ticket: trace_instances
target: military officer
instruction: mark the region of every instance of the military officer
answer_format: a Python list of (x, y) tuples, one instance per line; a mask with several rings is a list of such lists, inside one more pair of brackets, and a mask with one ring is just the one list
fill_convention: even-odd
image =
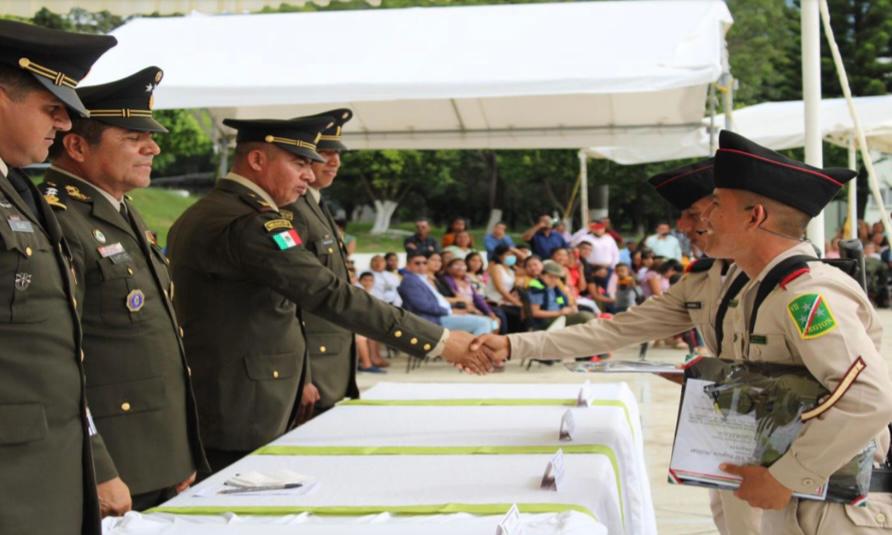
[(788, 451), (770, 467), (725, 465), (722, 469), (743, 479), (736, 495), (754, 507), (763, 508), (763, 534), (815, 533), (878, 534), (892, 530), (892, 496), (887, 488), (873, 488), (865, 507), (791, 498), (793, 492), (814, 492), (834, 472), (875, 440), (878, 460), (885, 459), (889, 444), (888, 424), (892, 417), (892, 386), (885, 361), (880, 353), (881, 327), (876, 313), (860, 286), (844, 272), (816, 261), (812, 247), (802, 239), (807, 224), (856, 172), (844, 169), (818, 169), (790, 159), (726, 131), (720, 134), (720, 148), (716, 154), (714, 203), (707, 212), (708, 224), (718, 239), (710, 241), (709, 253), (733, 258), (737, 267), (751, 279), (738, 295), (738, 304), (728, 309), (728, 335), (732, 342), (726, 356), (741, 360), (803, 366), (832, 394), (815, 409)]
[[(306, 195), (302, 195), (296, 202), (281, 210), (283, 214), (294, 213), (294, 225), (303, 239), (308, 250), (314, 253), (320, 262), (342, 280), (350, 282), (346, 262), (347, 252), (337, 226), (321, 195), (321, 191), (329, 187), (333, 183), (341, 164), (340, 153), (347, 149), (341, 139), (343, 125), (351, 119), (353, 114), (349, 109), (336, 109), (319, 114), (332, 118), (335, 125), (323, 132), (317, 145), (317, 152), (325, 161), (311, 163), (315, 178)], [(351, 331), (335, 325), (309, 312), (303, 312), (308, 352), (308, 362), (302, 401), (302, 419), (328, 409), (345, 397), (356, 398), (359, 394), (356, 378), (357, 359), (354, 342), (354, 335)]]
[(27, 176), (18, 168), (44, 161), (55, 134), (71, 127), (69, 112), (87, 114), (74, 89), (96, 59), (117, 42), (113, 37), (62, 32), (0, 19), (0, 221), (0, 439), (0, 533), (100, 534), (99, 515), (88, 437), (92, 426), (85, 403), (80, 335), (69, 255), (57, 220)]
[(189, 208), (173, 225), (168, 243), (177, 292), (174, 301), (185, 331), (184, 340), (192, 369), (203, 437), (212, 469), (217, 470), (282, 434), (295, 424), (306, 362), (304, 334), (297, 315), (307, 310), (333, 323), (381, 340), (413, 355), (442, 355), (448, 360), (483, 373), (493, 366), (484, 355), (469, 352), (470, 334), (448, 331), (375, 299), (325, 268), (304, 244), (304, 239), (277, 208), (295, 202), (306, 190), (313, 177), (310, 162), (325, 160), (315, 151), (322, 132), (332, 126), (333, 120), (324, 116), (290, 120), (227, 120), (223, 123), (238, 130), (233, 168), (206, 197)]
[[(500, 355), (523, 359), (545, 355), (565, 357), (580, 357), (596, 353), (613, 351), (631, 344), (670, 336), (695, 327), (701, 332), (707, 349), (717, 356), (726, 345), (722, 330), (715, 327), (723, 322), (724, 312), (720, 312), (723, 281), (730, 266), (728, 261), (703, 258), (691, 265), (682, 279), (666, 292), (607, 320), (596, 319), (580, 325), (554, 331), (541, 331), (503, 336), (489, 335), (475, 339)], [(648, 180), (658, 193), (682, 214), (677, 225), (698, 249), (706, 250), (712, 237), (706, 230), (701, 214), (710, 206), (713, 188), (713, 162), (711, 158), (655, 175)], [(761, 518), (760, 513), (728, 491), (710, 491), (711, 507), (715, 523), (722, 535), (755, 535), (759, 533)]]
[(167, 500), (193, 482), (197, 469), (206, 467), (198, 433), (197, 415), (178, 326), (170, 296), (174, 291), (164, 254), (140, 215), (125, 196), (131, 190), (148, 186), (153, 158), (160, 150), (152, 135), (168, 131), (152, 117), (153, 91), (162, 79), (162, 70), (151, 66), (121, 80), (76, 90), (91, 118), (74, 118), (71, 131), (58, 134), (50, 153), (52, 164), (41, 187), (46, 200), (54, 209), (72, 253), (77, 280), (77, 296), (82, 319), (88, 401), (99, 433), (93, 437), (94, 459), (101, 510), (105, 514), (121, 515), (131, 508), (143, 510)]

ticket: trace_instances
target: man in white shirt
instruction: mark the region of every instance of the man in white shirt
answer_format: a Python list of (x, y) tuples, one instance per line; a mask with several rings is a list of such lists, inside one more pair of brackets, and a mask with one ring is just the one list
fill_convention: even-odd
[(656, 228), (656, 234), (649, 236), (645, 241), (645, 246), (652, 250), (656, 256), (660, 256), (681, 261), (682, 252), (679, 240), (670, 231), (670, 226), (666, 223), (659, 223)]
[(606, 225), (602, 222), (593, 222), (590, 226), (590, 232), (585, 234), (577, 233), (574, 237), (573, 245), (575, 246), (583, 242), (592, 244), (592, 249), (586, 260), (590, 265), (597, 266), (605, 266), (612, 271), (619, 260), (619, 251), (616, 242), (612, 236), (607, 233)]

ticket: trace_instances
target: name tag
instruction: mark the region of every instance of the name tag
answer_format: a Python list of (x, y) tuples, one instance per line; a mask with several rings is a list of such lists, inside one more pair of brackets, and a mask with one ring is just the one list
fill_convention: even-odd
[(701, 309), (702, 307), (702, 303), (700, 302), (685, 302), (684, 307), (689, 310), (697, 309)]
[(753, 334), (751, 334), (749, 338), (751, 344), (767, 345), (767, 337), (763, 335)]
[(120, 241), (115, 243), (98, 247), (97, 249), (99, 253), (102, 258), (106, 258), (111, 257), (125, 253), (125, 251)]
[(559, 439), (562, 441), (571, 441), (575, 432), (575, 420), (571, 409), (568, 409), (564, 414), (562, 418), (559, 434)]
[(559, 449), (548, 463), (539, 488), (557, 491), (563, 479), (565, 473), (564, 466), (564, 455), (562, 449)]
[(522, 527), (518, 509), (516, 504), (513, 505), (499, 523), (496, 531), (496, 535), (522, 535)]
[(728, 304), (729, 308), (734, 308), (738, 306), (738, 299), (731, 299)]
[(16, 215), (8, 217), (8, 223), (12, 231), (16, 232), (33, 233), (33, 226), (30, 221), (28, 221)]

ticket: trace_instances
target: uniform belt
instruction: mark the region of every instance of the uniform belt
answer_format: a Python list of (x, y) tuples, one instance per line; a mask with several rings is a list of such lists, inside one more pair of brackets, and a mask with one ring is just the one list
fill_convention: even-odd
[(885, 492), (887, 493), (892, 492), (892, 467), (888, 466), (884, 466), (880, 468), (874, 468), (872, 472), (869, 492)]

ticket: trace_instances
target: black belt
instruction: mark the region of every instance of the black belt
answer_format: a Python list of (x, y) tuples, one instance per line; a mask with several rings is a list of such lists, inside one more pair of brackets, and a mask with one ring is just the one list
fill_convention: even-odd
[(874, 468), (872, 472), (869, 492), (885, 492), (887, 493), (892, 492), (892, 467), (885, 466), (880, 468)]

